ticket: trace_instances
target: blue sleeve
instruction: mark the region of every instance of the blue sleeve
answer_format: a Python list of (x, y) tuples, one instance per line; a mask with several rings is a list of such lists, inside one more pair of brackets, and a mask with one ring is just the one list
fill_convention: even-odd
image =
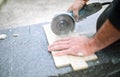
[(120, 0), (114, 0), (113, 3), (113, 7), (110, 12), (108, 18), (109, 20), (113, 25), (114, 26), (119, 30), (120, 30)]

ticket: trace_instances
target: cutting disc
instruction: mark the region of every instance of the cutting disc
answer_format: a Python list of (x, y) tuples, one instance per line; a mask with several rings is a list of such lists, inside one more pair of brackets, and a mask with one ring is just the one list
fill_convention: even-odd
[(57, 35), (64, 35), (68, 34), (73, 31), (75, 26), (75, 22), (73, 18), (68, 14), (60, 14), (56, 16), (55, 16), (52, 21), (51, 26), (51, 28), (54, 34), (55, 33)]

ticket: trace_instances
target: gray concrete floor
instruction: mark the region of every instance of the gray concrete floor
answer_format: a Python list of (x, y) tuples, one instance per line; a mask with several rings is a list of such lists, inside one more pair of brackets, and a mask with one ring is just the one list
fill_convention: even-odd
[[(52, 17), (61, 12), (62, 12), (66, 11), (68, 7), (69, 7), (71, 3), (72, 4), (74, 0), (0, 0), (0, 29), (9, 28), (13, 27), (24, 26), (34, 24), (41, 23), (49, 21), (51, 21)], [(113, 1), (111, 0), (91, 0), (87, 3), (96, 2), (100, 2)], [(2, 3), (3, 1), (7, 1), (3, 3)]]

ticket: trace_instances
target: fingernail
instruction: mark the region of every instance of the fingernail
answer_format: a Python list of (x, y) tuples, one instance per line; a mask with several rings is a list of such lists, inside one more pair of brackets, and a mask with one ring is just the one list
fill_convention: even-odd
[(78, 56), (82, 56), (81, 57), (85, 55), (82, 53), (78, 53)]
[(48, 47), (48, 51), (51, 51), (52, 49)]

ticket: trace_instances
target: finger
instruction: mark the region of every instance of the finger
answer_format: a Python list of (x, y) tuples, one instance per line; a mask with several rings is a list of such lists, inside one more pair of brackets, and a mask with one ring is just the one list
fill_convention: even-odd
[(73, 5), (72, 5), (68, 8), (67, 12), (68, 10), (68, 12), (73, 11)]
[(71, 39), (70, 37), (65, 37), (67, 38), (63, 38), (56, 41), (54, 42), (61, 41), (67, 41)]
[(79, 10), (77, 9), (76, 8), (73, 12), (75, 20), (78, 21), (79, 17), (78, 14)]
[(63, 50), (55, 53), (54, 55), (57, 56), (69, 55), (78, 56), (85, 56), (83, 54), (81, 55), (82, 54), (79, 55), (73, 51), (72, 51), (69, 49), (65, 50)]
[(59, 40), (57, 41), (56, 41), (52, 44), (48, 46), (51, 47), (57, 45), (62, 45), (69, 44), (69, 40)]
[(54, 42), (53, 45), (62, 45), (69, 44), (69, 41), (56, 41), (58, 42)]
[(53, 54), (55, 56), (61, 56), (69, 54), (69, 52), (68, 54), (69, 50), (62, 50), (64, 51), (60, 51)]
[(52, 50), (50, 49), (54, 47), (55, 46), (56, 46), (60, 45), (58, 46), (62, 45), (66, 45), (65, 48), (68, 44), (69, 46), (69, 38), (65, 38), (60, 40), (59, 40), (55, 42), (51, 45), (48, 46), (48, 50)]
[(67, 49), (69, 48), (69, 45), (65, 44), (66, 45), (62, 44), (64, 45), (58, 45), (50, 46), (48, 47), (48, 51), (57, 51)]

